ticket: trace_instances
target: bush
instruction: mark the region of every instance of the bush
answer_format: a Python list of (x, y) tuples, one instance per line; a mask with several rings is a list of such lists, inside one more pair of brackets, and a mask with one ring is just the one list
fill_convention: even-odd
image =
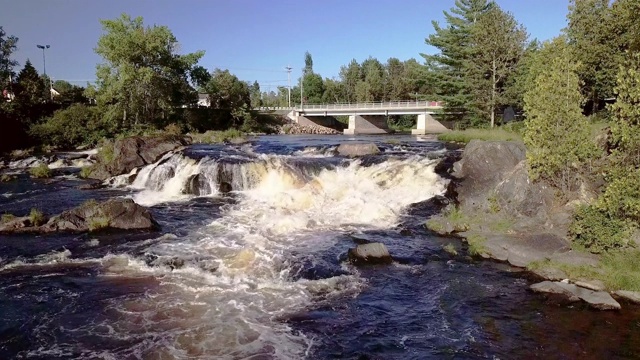
[(90, 219), (89, 224), (89, 231), (92, 232), (101, 230), (106, 228), (109, 227), (110, 223), (109, 219), (106, 217), (102, 216), (98, 216)]
[(32, 126), (30, 133), (40, 139), (43, 144), (50, 145), (62, 148), (73, 148), (79, 145), (86, 144), (94, 144), (102, 137), (108, 135), (108, 131), (104, 129), (99, 118), (96, 108), (87, 106), (82, 104), (74, 104), (67, 108), (57, 111), (42, 123)]
[(32, 208), (30, 212), (29, 217), (30, 221), (33, 226), (39, 226), (44, 224), (46, 220), (46, 219), (43, 213), (39, 210), (35, 208)]
[(615, 249), (625, 248), (629, 246), (629, 241), (635, 229), (632, 222), (614, 217), (612, 217), (606, 212), (601, 210), (594, 206), (582, 206), (577, 210), (572, 223), (569, 229), (569, 234), (577, 245), (593, 253), (600, 253)]
[(0, 219), (0, 223), (6, 223), (15, 219), (17, 217), (14, 215), (9, 213), (5, 213), (4, 215), (3, 213)]
[(192, 138), (194, 143), (203, 143), (212, 144), (225, 142), (235, 138), (239, 138), (244, 136), (244, 133), (234, 128), (223, 131), (214, 131), (210, 130), (202, 134), (189, 134)]
[(86, 179), (90, 176), (93, 170), (93, 166), (86, 166), (81, 169), (78, 176), (81, 178)]
[(31, 177), (36, 178), (48, 178), (52, 176), (52, 172), (50, 168), (45, 164), (43, 163), (39, 165), (31, 168), (29, 170)]

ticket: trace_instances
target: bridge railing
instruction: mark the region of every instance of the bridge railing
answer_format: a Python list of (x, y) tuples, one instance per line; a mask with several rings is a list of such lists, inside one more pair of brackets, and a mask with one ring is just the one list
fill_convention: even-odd
[(303, 104), (302, 106), (299, 104), (295, 106), (295, 110), (338, 110), (361, 109), (359, 110), (368, 109), (379, 109), (424, 108), (439, 108), (443, 106), (444, 102), (430, 101), (389, 101), (387, 102), (370, 102), (348, 103), (318, 104)]

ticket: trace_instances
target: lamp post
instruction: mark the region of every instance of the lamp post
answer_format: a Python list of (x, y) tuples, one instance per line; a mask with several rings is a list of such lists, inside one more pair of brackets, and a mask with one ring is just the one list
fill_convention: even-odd
[(290, 77), (292, 69), (290, 66), (285, 67), (288, 73), (288, 106), (290, 109), (291, 105), (291, 79)]
[[(46, 71), (46, 62), (45, 49), (49, 49), (50, 47), (50, 45), (37, 45), (37, 48), (42, 49), (43, 53), (43, 62), (44, 74), (45, 78), (47, 76)], [(50, 97), (53, 98), (53, 95), (51, 91), (52, 85), (50, 77), (49, 79), (50, 85), (49, 94), (50, 92)]]
[(306, 73), (305, 69), (303, 67), (302, 75), (300, 79), (300, 93), (301, 107), (301, 111), (303, 107), (303, 83), (304, 77)]

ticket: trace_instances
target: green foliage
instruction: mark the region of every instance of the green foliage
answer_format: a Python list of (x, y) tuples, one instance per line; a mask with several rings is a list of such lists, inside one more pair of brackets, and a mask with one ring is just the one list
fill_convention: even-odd
[(490, 211), (495, 214), (496, 213), (500, 212), (501, 208), (495, 195), (493, 195), (488, 198), (489, 208)]
[(569, 49), (563, 38), (556, 38), (550, 44), (546, 43), (543, 48), (550, 46), (554, 48), (561, 48), (562, 52), (554, 53), (552, 58), (547, 61), (548, 66), (541, 71), (535, 82), (535, 86), (525, 94), (526, 129), (524, 135), (524, 141), (527, 147), (527, 157), (530, 173), (533, 179), (544, 179), (564, 190), (571, 190), (573, 179), (571, 175), (589, 159), (597, 155), (597, 149), (590, 136), (590, 132), (587, 120), (581, 109), (582, 97), (580, 93), (580, 84), (576, 72), (577, 64), (571, 60)]
[(104, 32), (97, 44), (96, 51), (105, 61), (97, 67), (97, 86), (95, 96), (106, 120), (118, 124), (118, 128), (127, 128), (139, 124), (163, 125), (163, 120), (182, 105), (195, 103), (197, 94), (188, 81), (190, 75), (199, 59), (204, 55), (203, 51), (182, 55), (177, 54), (178, 41), (169, 29), (164, 26), (145, 27), (141, 16), (134, 19), (124, 13), (121, 17), (113, 20), (101, 20)]
[(93, 216), (89, 221), (89, 231), (92, 232), (98, 231), (109, 227), (110, 223), (110, 219), (104, 216)]
[(11, 58), (12, 54), (17, 50), (17, 46), (18, 38), (14, 36), (8, 36), (1, 25), (0, 28), (0, 79), (7, 79), (13, 71), (13, 67), (17, 66), (17, 61)]
[(487, 251), (484, 245), (487, 239), (483, 236), (476, 234), (470, 234), (466, 239), (469, 246), (468, 251), (471, 256), (481, 256), (486, 255)]
[(444, 246), (443, 245), (443, 250), (451, 255), (455, 256), (459, 255), (458, 254), (456, 247), (451, 243), (449, 243)]
[(508, 105), (513, 100), (507, 97), (507, 86), (509, 77), (513, 75), (519, 64), (520, 59), (523, 55), (527, 38), (527, 33), (523, 26), (518, 24), (513, 15), (500, 9), (495, 3), (491, 8), (482, 14), (472, 28), (472, 61), (468, 61), (468, 71), (467, 76), (473, 98), (472, 109), (483, 122), (490, 118), (490, 126), (494, 127), (496, 121), (495, 117), (498, 110)]
[(97, 156), (101, 163), (105, 164), (109, 164), (113, 161), (115, 157), (114, 151), (114, 141), (107, 139), (103, 139), (99, 146), (99, 150)]
[(223, 131), (213, 131), (211, 130), (201, 134), (189, 134), (193, 140), (194, 143), (214, 144), (226, 142), (238, 138), (242, 138), (245, 134), (239, 130), (233, 128)]
[(0, 218), (0, 223), (4, 224), (5, 223), (9, 222), (15, 219), (16, 217), (15, 215), (8, 213), (4, 213)]
[(14, 175), (6, 174), (2, 174), (0, 177), (0, 183), (3, 182), (8, 182), (12, 181), (16, 179), (16, 176)]
[(32, 166), (29, 170), (30, 175), (34, 178), (49, 178), (52, 176), (52, 172), (50, 168), (49, 168), (47, 164), (41, 163), (40, 165), (33, 167)]
[(34, 226), (38, 226), (42, 225), (46, 222), (46, 218), (42, 212), (38, 209), (34, 208), (32, 208), (29, 214), (29, 219), (33, 227)]
[(628, 247), (629, 240), (634, 231), (634, 227), (632, 222), (613, 217), (594, 206), (582, 206), (576, 211), (574, 219), (570, 226), (569, 233), (575, 244), (593, 253), (599, 253), (615, 249)]
[(437, 135), (437, 139), (441, 141), (463, 143), (467, 143), (475, 139), (489, 141), (522, 141), (521, 135), (515, 132), (508, 131), (503, 128), (496, 128), (492, 129), (471, 129), (451, 131)]
[(34, 125), (29, 132), (40, 139), (43, 144), (50, 145), (65, 149), (71, 149), (84, 144), (96, 144), (101, 138), (110, 134), (109, 130), (105, 128), (100, 120), (96, 108), (87, 106), (82, 104), (74, 104), (67, 108), (56, 111), (51, 118), (47, 118), (44, 122)]

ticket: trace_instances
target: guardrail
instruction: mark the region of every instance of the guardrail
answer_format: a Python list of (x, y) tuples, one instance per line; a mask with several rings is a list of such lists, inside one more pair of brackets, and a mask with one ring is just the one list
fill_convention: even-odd
[(443, 102), (429, 101), (392, 101), (390, 102), (373, 102), (351, 103), (318, 104), (310, 104), (296, 105), (294, 110), (346, 110), (357, 109), (361, 110), (372, 109), (391, 109), (414, 108), (441, 108), (444, 104)]

